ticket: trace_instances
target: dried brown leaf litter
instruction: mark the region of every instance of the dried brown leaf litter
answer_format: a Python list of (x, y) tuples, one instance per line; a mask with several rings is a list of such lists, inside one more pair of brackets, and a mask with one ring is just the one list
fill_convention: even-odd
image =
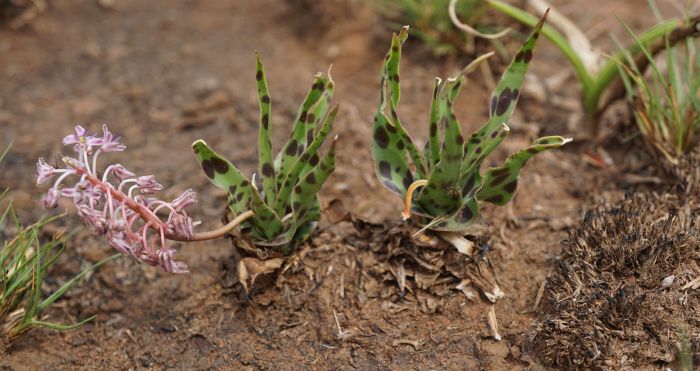
[(562, 251), (554, 272), (547, 281), (543, 301), (544, 315), (531, 341), (538, 361), (552, 367), (571, 368), (602, 368), (619, 369), (651, 364), (666, 365), (677, 360), (679, 328), (688, 325), (697, 365), (700, 330), (700, 291), (692, 288), (694, 280), (700, 275), (700, 244), (698, 208), (682, 196), (650, 194), (627, 195), (621, 203), (615, 205), (603, 204), (586, 213), (583, 221), (562, 244)]

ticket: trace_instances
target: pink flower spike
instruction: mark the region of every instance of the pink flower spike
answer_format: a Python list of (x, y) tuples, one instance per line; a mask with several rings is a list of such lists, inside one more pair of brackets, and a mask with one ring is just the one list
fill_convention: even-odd
[[(245, 218), (238, 217), (225, 227), (203, 233), (195, 233), (194, 228), (196, 224), (187, 214), (185, 209), (198, 201), (196, 193), (188, 189), (170, 203), (151, 195), (163, 189), (153, 175), (137, 176), (120, 164), (109, 164), (104, 171), (97, 170), (97, 158), (101, 152), (123, 151), (126, 147), (104, 125), (101, 139), (87, 134), (84, 127), (77, 125), (74, 133), (65, 137), (63, 141), (65, 145), (73, 145), (77, 153), (76, 157), (63, 157), (60, 168), (54, 168), (40, 158), (37, 163), (37, 184), (41, 185), (60, 174), (44, 198), (44, 208), (57, 208), (60, 196), (71, 199), (83, 223), (91, 228), (95, 234), (104, 236), (111, 247), (124, 254), (129, 254), (140, 262), (155, 266), (172, 273), (188, 273), (186, 264), (172, 260), (176, 250), (167, 246), (167, 241), (191, 242), (221, 237), (253, 215), (252, 211), (245, 213)], [(93, 152), (94, 146), (99, 148)]]
[(51, 180), (56, 173), (56, 169), (52, 166), (46, 163), (43, 158), (39, 158), (37, 164), (37, 186), (45, 184), (47, 181)]

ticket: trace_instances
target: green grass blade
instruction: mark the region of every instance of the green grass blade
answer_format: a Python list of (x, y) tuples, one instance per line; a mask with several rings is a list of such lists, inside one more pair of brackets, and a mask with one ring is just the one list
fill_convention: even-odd
[(32, 326), (38, 326), (60, 331), (72, 330), (82, 326), (87, 323), (95, 319), (97, 316), (91, 316), (77, 323), (73, 324), (59, 324), (55, 323), (36, 320), (31, 320), (28, 324)]
[(37, 308), (39, 312), (43, 312), (45, 310), (78, 282), (88, 273), (93, 271), (105, 264), (115, 260), (121, 257), (121, 254), (117, 253), (112, 255), (97, 262), (89, 267), (85, 269), (65, 283), (58, 289), (40, 303)]

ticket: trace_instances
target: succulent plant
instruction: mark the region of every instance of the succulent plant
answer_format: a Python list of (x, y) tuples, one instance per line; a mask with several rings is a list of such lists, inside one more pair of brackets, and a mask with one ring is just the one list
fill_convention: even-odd
[(318, 152), (330, 131), (339, 106), (328, 109), (334, 90), (334, 83), (329, 74), (319, 73), (296, 115), (295, 123), (290, 138), (273, 160), (270, 138), (270, 124), (271, 102), (263, 66), (258, 55), (256, 76), (260, 110), (260, 121), (258, 146), (259, 160), (258, 173), (253, 175), (252, 181), (247, 178), (231, 163), (212, 150), (204, 141), (199, 140), (192, 144), (195, 155), (208, 178), (217, 186), (228, 193), (228, 208), (235, 217), (251, 209), (255, 214), (239, 227), (243, 235), (249, 238), (256, 246), (267, 247), (276, 252), (287, 255), (292, 253), (297, 244), (307, 238), (314, 229), (320, 217), (320, 205), (317, 194), (335, 167), (335, 138), (326, 154), (322, 158)]
[[(500, 206), (508, 203), (516, 192), (520, 170), (531, 157), (540, 152), (561, 146), (571, 140), (556, 136), (539, 138), (531, 145), (510, 155), (501, 166), (489, 168), (482, 174), (480, 168), (485, 159), (507, 135), (509, 128), (507, 124), (516, 105), (527, 69), (532, 57), (535, 44), (545, 19), (546, 14), (536, 26), (503, 75), (491, 97), (490, 106), (490, 118), (484, 126), (465, 140), (453, 110), (453, 105), (464, 81), (464, 76), (442, 80), (436, 77), (430, 113), (429, 139), (423, 150), (419, 150), (399, 120), (397, 109), (400, 97), (399, 65), (402, 45), (408, 34), (408, 26), (392, 37), (391, 47), (384, 61), (381, 73), (382, 92), (379, 107), (374, 119), (372, 151), (378, 178), (388, 189), (406, 198), (406, 208), (403, 215), (406, 220), (413, 213), (428, 219), (424, 227), (438, 231), (463, 231), (477, 218), (480, 202), (489, 202)], [(385, 114), (388, 105), (390, 116)], [(410, 167), (407, 157), (412, 161)]]

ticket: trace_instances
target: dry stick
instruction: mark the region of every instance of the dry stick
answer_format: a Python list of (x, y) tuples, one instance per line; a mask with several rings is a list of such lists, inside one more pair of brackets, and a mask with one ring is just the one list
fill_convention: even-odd
[[(75, 170), (81, 175), (91, 184), (105, 193), (109, 193), (114, 199), (124, 204), (130, 209), (139, 214), (145, 222), (155, 227), (159, 227), (164, 224), (156, 214), (145, 206), (136, 202), (125, 194), (112, 186), (101, 181), (82, 168), (74, 167)], [(205, 232), (195, 233), (193, 237), (189, 238), (175, 234), (166, 233), (165, 237), (170, 240), (184, 242), (204, 241), (220, 237), (239, 225), (246, 220), (253, 216), (254, 212), (249, 210), (241, 214), (224, 226), (215, 230)]]

